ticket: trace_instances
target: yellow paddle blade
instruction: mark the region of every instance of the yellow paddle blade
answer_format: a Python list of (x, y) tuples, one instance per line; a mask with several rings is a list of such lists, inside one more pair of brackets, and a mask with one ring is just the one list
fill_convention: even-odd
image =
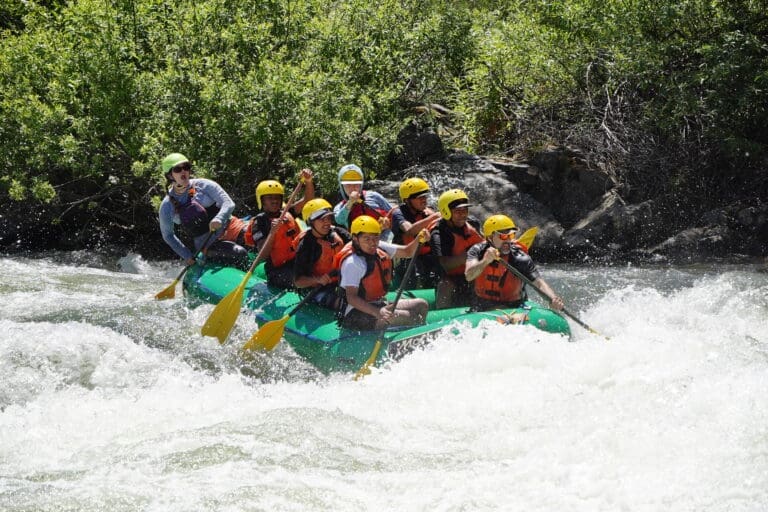
[(374, 363), (377, 357), (380, 350), (382, 344), (380, 340), (377, 340), (370, 356), (369, 357), (357, 373), (355, 374), (354, 379), (356, 381), (366, 375), (371, 374), (370, 368)]
[(263, 325), (245, 344), (242, 350), (262, 350), (269, 351), (273, 350), (280, 341), (286, 324), (290, 317), (287, 315), (277, 320), (270, 321)]
[(223, 344), (228, 336), (240, 312), (245, 284), (249, 280), (246, 278), (243, 283), (223, 298), (216, 306), (206, 321), (201, 330), (201, 334), (205, 336), (209, 336), (218, 338), (220, 344)]
[(517, 238), (517, 242), (523, 245), (528, 249), (530, 249), (538, 232), (539, 228), (535, 226), (530, 228), (524, 232), (521, 236)]
[(178, 282), (178, 279), (175, 279), (170, 285), (160, 292), (155, 295), (155, 299), (158, 300), (171, 299), (175, 297), (175, 288)]

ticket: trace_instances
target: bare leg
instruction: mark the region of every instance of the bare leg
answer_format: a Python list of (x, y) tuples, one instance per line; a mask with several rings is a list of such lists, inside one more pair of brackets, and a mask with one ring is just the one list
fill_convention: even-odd
[(405, 299), (398, 302), (395, 312), (395, 325), (415, 325), (423, 323), (425, 321), (428, 309), (428, 304), (426, 300), (422, 299)]

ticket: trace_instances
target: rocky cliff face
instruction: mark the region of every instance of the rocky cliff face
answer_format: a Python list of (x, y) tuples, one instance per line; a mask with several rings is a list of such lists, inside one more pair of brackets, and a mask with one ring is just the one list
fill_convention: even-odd
[(385, 181), (371, 182), (370, 187), (393, 199), (397, 198), (397, 186), (402, 179), (418, 175), (429, 182), (436, 200), (440, 193), (450, 188), (463, 188), (474, 205), (469, 212), (481, 220), (495, 213), (507, 213), (523, 228), (538, 226), (540, 230), (535, 243), (537, 259), (545, 261), (699, 261), (718, 258), (743, 259), (768, 256), (768, 200), (758, 197), (747, 197), (727, 205), (718, 205), (705, 212), (680, 206), (693, 203), (674, 193), (637, 204), (630, 204), (622, 197), (620, 185), (609, 176), (589, 166), (578, 154), (563, 148), (548, 148), (527, 161), (490, 158), (461, 153), (451, 153), (439, 159), (428, 158), (426, 164), (418, 152), (418, 145), (411, 145), (409, 149), (418, 153), (410, 156), (401, 154), (400, 161), (413, 164), (393, 172)]

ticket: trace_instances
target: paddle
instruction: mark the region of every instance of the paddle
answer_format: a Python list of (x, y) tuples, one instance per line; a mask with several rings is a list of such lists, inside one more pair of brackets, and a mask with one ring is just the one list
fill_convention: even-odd
[[(550, 298), (537, 286), (509, 263), (501, 259), (498, 259), (506, 268), (525, 283), (531, 287), (545, 299), (550, 300)], [(608, 337), (601, 334), (582, 321), (576, 316), (565, 308), (563, 308), (562, 312), (578, 324), (590, 332), (609, 339)]]
[[(264, 249), (269, 245), (269, 241), (275, 236), (277, 229), (271, 229), (263, 245), (240, 284), (220, 301), (209, 316), (201, 330), (201, 335), (216, 337), (222, 345), (231, 331), (240, 312), (245, 287), (252, 275), (255, 268), (264, 256)], [(278, 219), (281, 223), (290, 208), (296, 195), (304, 183), (300, 181), (289, 198)]]
[[(269, 351), (273, 350), (282, 337), (286, 323), (295, 313), (309, 301), (316, 296), (319, 291), (324, 287), (318, 286), (311, 291), (294, 307), (280, 319), (270, 321), (264, 324), (243, 346), (243, 350), (255, 350), (257, 349)], [(338, 271), (332, 271), (331, 273), (332, 277)]]
[[(184, 268), (170, 285), (160, 292), (155, 295), (155, 299), (158, 300), (171, 299), (175, 297), (175, 287), (190, 267), (196, 263), (188, 264)], [(206, 238), (199, 251), (195, 254), (194, 258), (196, 259), (200, 253), (204, 251), (210, 239), (215, 232), (211, 231)]]
[[(420, 249), (426, 240), (422, 241), (420, 237), (419, 240), (418, 245), (407, 267), (402, 279), (394, 300), (391, 305), (391, 310), (395, 311), (397, 303), (398, 303), (404, 290), (406, 284), (415, 265), (414, 264)], [(354, 380), (356, 381), (366, 375), (370, 374), (370, 367), (375, 361), (382, 344), (382, 339), (386, 329), (386, 328), (379, 331), (378, 337), (371, 354), (359, 370), (355, 373)]]
[(526, 250), (530, 250), (534, 240), (538, 232), (538, 227), (534, 226), (525, 231), (520, 237), (516, 238), (515, 241), (524, 246)]

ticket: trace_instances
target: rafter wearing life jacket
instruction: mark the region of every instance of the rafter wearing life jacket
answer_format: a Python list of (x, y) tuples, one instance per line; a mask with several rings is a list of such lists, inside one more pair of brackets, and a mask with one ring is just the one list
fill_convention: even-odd
[(182, 204), (168, 192), (168, 197), (173, 206), (176, 215), (178, 215), (182, 228), (187, 234), (193, 238), (204, 234), (209, 231), (209, 224), (219, 211), (219, 207), (214, 204), (207, 208), (195, 199), (196, 192), (194, 187), (190, 186), (188, 190), (188, 201)]
[[(286, 212), (282, 220), (277, 226), (277, 230), (275, 234), (271, 251), (269, 255), (268, 263), (274, 267), (281, 267), (295, 258), (295, 252), (292, 247), (292, 242), (295, 236), (300, 232), (300, 228), (291, 213)], [(272, 221), (280, 217), (280, 212), (274, 213), (260, 212), (250, 222), (245, 235), (245, 244), (255, 247), (258, 242), (268, 236), (272, 228)]]
[(392, 280), (392, 261), (386, 252), (377, 247), (377, 255), (370, 255), (355, 247), (352, 242), (348, 242), (334, 258), (334, 269), (340, 271), (343, 260), (355, 253), (366, 261), (366, 272), (358, 287), (358, 296), (368, 302), (374, 302), (382, 299), (388, 291), (389, 286)]
[[(360, 190), (360, 199), (352, 207), (349, 213), (348, 220), (348, 226), (351, 226), (352, 222), (358, 217), (362, 215), (367, 215), (372, 217), (377, 220), (388, 215), (390, 213), (385, 210), (371, 206), (365, 202), (365, 193), (367, 192)], [(341, 203), (343, 207), (348, 201), (345, 199)]]
[[(196, 237), (209, 232), (209, 223), (219, 212), (220, 208), (214, 204), (207, 208), (195, 199), (196, 189), (192, 186), (188, 190), (189, 200), (183, 205), (169, 193), (168, 197), (174, 208), (175, 213), (179, 216), (182, 228), (189, 236)], [(224, 241), (230, 241), (241, 242), (241, 236), (245, 231), (247, 226), (246, 222), (236, 216), (231, 216), (229, 220), (225, 223), (224, 230), (218, 239)]]
[[(309, 250), (315, 257), (313, 265), (310, 276), (317, 277), (332, 273), (335, 266), (334, 262), (336, 255), (341, 252), (345, 244), (343, 240), (336, 231), (332, 229), (327, 236), (318, 238), (311, 234), (312, 229), (307, 229), (294, 238), (291, 245), (292, 251), (296, 254), (303, 239), (305, 244), (314, 244)], [(339, 280), (338, 271), (331, 276), (331, 282), (336, 284)]]
[[(426, 208), (422, 213), (411, 209), (406, 203), (402, 203), (391, 210), (387, 215), (390, 221), (390, 225), (394, 226), (393, 216), (396, 210), (402, 212), (403, 216), (409, 223), (414, 224), (426, 218), (434, 213), (433, 209)], [(402, 231), (398, 231), (392, 242), (398, 244), (407, 245), (416, 238), (417, 235), (409, 235)], [(423, 255), (431, 253), (431, 246), (427, 243), (421, 244), (418, 255)]]
[[(524, 282), (510, 272), (507, 267), (498, 261), (493, 261), (484, 268), (482, 272), (474, 281), (474, 292), (478, 298), (494, 302), (505, 303), (513, 303), (524, 299)], [(511, 241), (510, 252), (499, 257), (508, 263), (512, 264), (515, 251), (528, 252), (526, 246)], [(492, 244), (486, 241), (479, 255), (480, 260)]]
[[(484, 237), (477, 231), (477, 229), (468, 222), (461, 228), (454, 228), (449, 226), (445, 220), (441, 220), (439, 225), (441, 241), (445, 235), (449, 235), (453, 237), (453, 245), (450, 256), (455, 256), (466, 252), (474, 245), (483, 241)], [(463, 276), (466, 265), (462, 265), (446, 271), (446, 274), (450, 276)]]

